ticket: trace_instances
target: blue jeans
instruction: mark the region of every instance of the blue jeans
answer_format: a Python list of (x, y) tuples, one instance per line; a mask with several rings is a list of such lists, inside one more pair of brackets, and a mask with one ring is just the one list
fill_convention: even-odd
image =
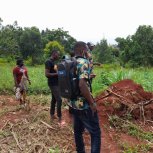
[(100, 153), (101, 143), (101, 132), (99, 124), (99, 120), (98, 117), (97, 112), (93, 114), (92, 113), (91, 109), (89, 108), (88, 110), (78, 111), (73, 109), (74, 125), (74, 134), (76, 146), (76, 151), (79, 153), (85, 153), (85, 149), (83, 139), (83, 133), (85, 128), (89, 131), (91, 138), (91, 153)]

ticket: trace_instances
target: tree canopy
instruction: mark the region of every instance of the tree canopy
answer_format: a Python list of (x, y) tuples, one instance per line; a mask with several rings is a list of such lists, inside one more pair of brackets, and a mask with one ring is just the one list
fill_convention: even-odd
[(18, 26), (17, 21), (16, 21), (11, 25), (9, 25), (3, 26), (3, 21), (0, 17), (0, 57), (9, 58), (15, 59), (16, 57), (20, 57), (24, 59), (25, 60), (31, 60), (31, 64), (38, 64), (44, 62), (44, 57), (46, 56), (47, 50), (50, 51), (56, 46), (56, 47), (60, 52), (62, 56), (65, 53), (69, 53), (72, 51), (74, 43), (76, 42), (76, 39), (69, 35), (68, 31), (65, 31), (61, 28), (49, 30), (49, 29), (44, 30), (40, 31), (37, 27), (27, 27), (23, 28)]
[[(73, 49), (73, 47), (77, 40), (70, 35), (68, 31), (64, 31), (63, 28), (53, 29), (51, 30), (47, 28), (41, 31), (36, 27), (27, 27), (21, 28), (18, 24), (16, 20), (12, 25), (8, 25), (4, 26), (3, 21), (0, 17), (0, 57), (6, 58), (10, 58), (14, 59), (18, 56), (26, 60), (30, 60), (32, 64), (40, 64), (44, 62), (46, 56), (48, 56), (52, 49), (57, 49), (60, 51), (61, 55), (70, 53)], [(99, 43), (98, 41), (93, 51), (93, 56), (95, 61), (102, 63), (111, 63), (116, 62), (124, 66), (130, 66), (134, 67), (145, 66), (153, 66), (153, 28), (149, 25), (140, 25), (136, 30), (136, 32), (132, 35), (130, 35), (125, 38), (118, 37), (114, 40), (116, 40), (117, 44), (108, 44), (106, 39), (101, 39)]]
[(128, 36), (126, 39), (122, 38), (116, 38), (117, 44), (118, 42), (118, 47), (120, 50), (120, 58), (121, 58), (124, 65), (127, 64), (131, 65), (132, 66), (153, 66), (153, 28), (150, 26), (142, 25), (144, 26), (139, 26), (135, 34), (131, 36)]

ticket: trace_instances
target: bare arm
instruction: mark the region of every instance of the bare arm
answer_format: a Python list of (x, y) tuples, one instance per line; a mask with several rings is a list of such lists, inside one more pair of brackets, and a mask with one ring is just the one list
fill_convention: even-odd
[(83, 97), (86, 98), (89, 103), (89, 105), (94, 115), (94, 111), (95, 113), (97, 111), (96, 104), (94, 102), (94, 100), (91, 94), (90, 93), (90, 92), (85, 79), (81, 79), (79, 82), (79, 85), (80, 91)]
[(27, 79), (30, 85), (31, 85), (31, 79), (30, 81), (29, 77), (27, 72)]
[[(26, 68), (25, 71), (25, 76), (26, 76), (29, 83), (31, 86), (31, 80), (29, 78), (28, 72)], [(23, 74), (24, 76), (24, 73)]]
[(87, 100), (89, 103), (90, 104), (94, 103), (94, 100), (90, 93), (87, 83), (85, 79), (80, 79), (79, 84), (79, 88), (82, 95), (86, 100), (87, 98)]

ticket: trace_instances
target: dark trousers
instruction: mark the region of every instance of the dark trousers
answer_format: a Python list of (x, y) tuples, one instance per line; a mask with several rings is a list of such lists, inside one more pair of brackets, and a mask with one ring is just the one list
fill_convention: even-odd
[(83, 133), (85, 128), (89, 131), (91, 138), (91, 153), (100, 153), (101, 143), (101, 132), (99, 124), (99, 120), (98, 117), (97, 112), (93, 114), (92, 113), (91, 109), (87, 109), (89, 110), (77, 111), (73, 110), (74, 122), (74, 134), (76, 146), (76, 149), (77, 153), (85, 153), (85, 149), (83, 139)]
[(60, 119), (62, 115), (61, 111), (62, 101), (62, 100), (60, 96), (60, 95), (59, 91), (58, 86), (49, 86), (51, 91), (51, 97), (52, 95), (50, 110), (50, 114), (52, 117), (55, 113), (55, 105), (57, 108), (57, 115)]

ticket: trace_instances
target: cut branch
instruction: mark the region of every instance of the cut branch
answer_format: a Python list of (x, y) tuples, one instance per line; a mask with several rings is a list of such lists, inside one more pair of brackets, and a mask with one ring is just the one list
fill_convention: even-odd
[[(134, 106), (135, 108), (135, 104), (132, 104), (132, 102), (120, 95), (116, 93), (111, 90), (107, 89), (107, 91), (122, 99), (124, 101), (121, 101), (122, 103), (132, 109), (133, 109)], [(126, 102), (125, 103), (125, 101), (126, 101)]]
[(49, 128), (54, 130), (58, 130), (52, 127), (52, 126), (47, 123), (43, 121), (39, 121), (48, 127)]
[(150, 100), (143, 103), (141, 102), (137, 104), (139, 105), (143, 105), (144, 106), (150, 104), (152, 101), (153, 103), (153, 99), (150, 99)]
[(15, 139), (17, 145), (22, 152), (23, 150), (20, 145), (15, 132), (12, 130), (11, 133), (12, 134), (14, 139)]

